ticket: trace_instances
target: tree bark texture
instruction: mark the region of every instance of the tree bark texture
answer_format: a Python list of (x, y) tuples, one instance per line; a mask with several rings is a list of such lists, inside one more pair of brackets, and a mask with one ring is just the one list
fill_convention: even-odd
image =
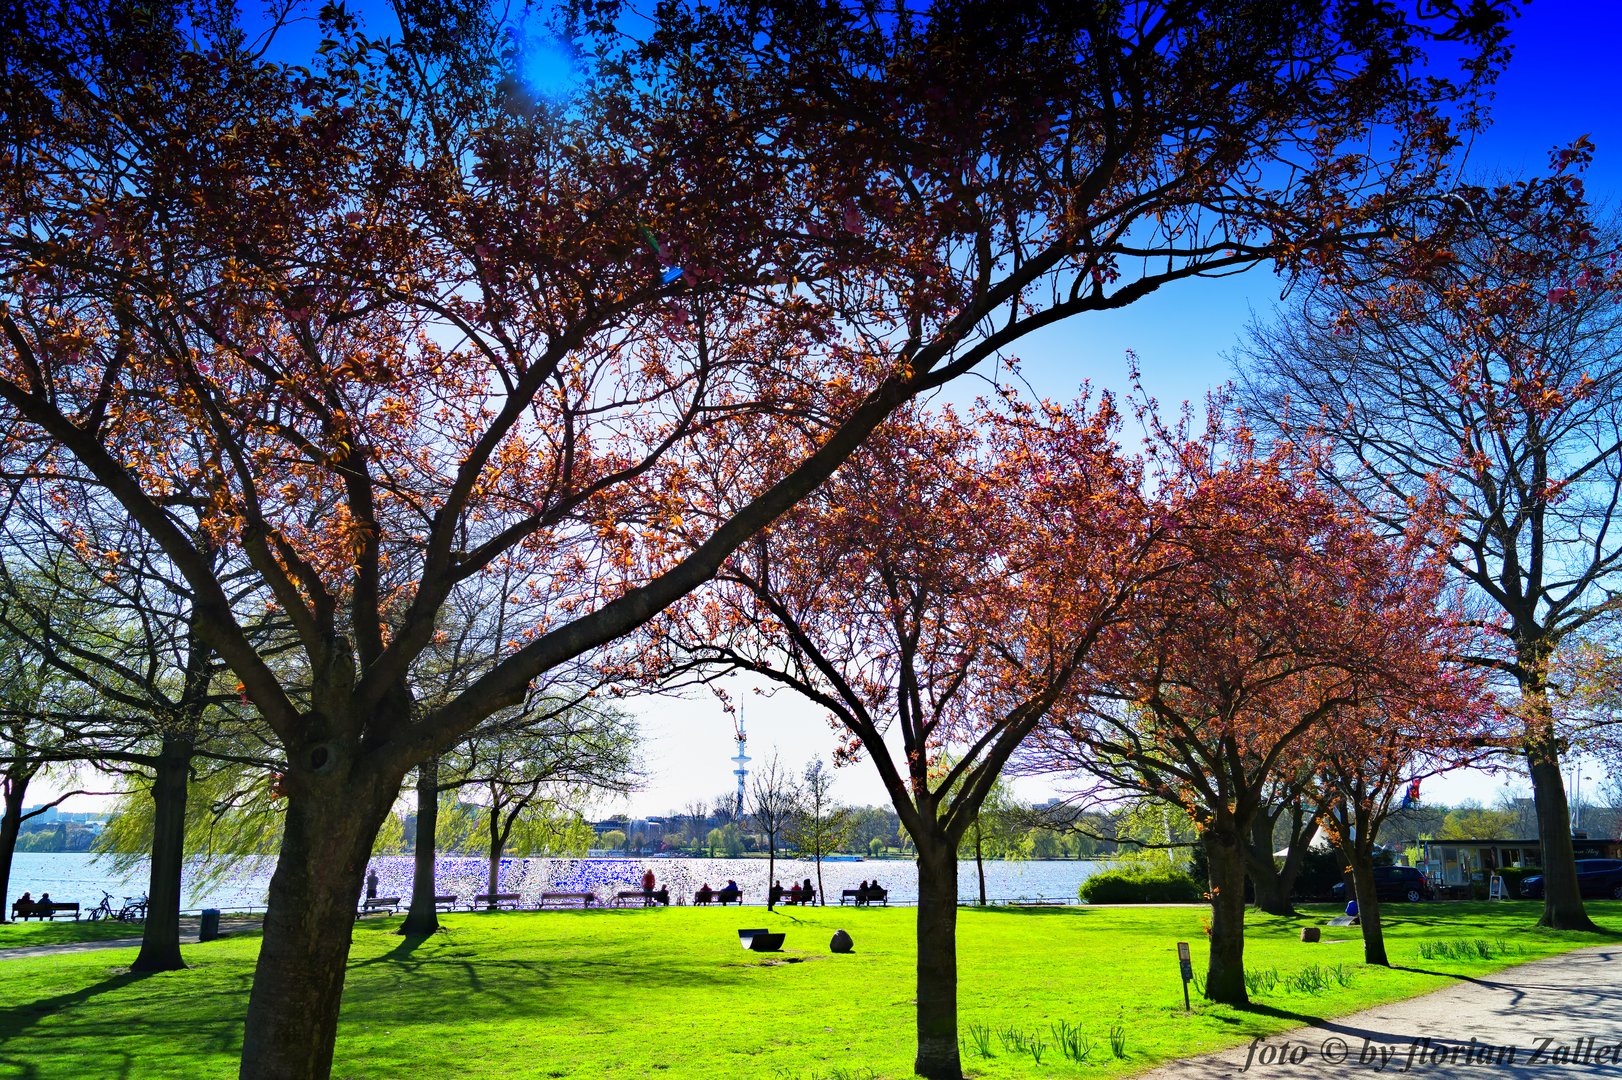
[(11, 775), (5, 788), (3, 809), (0, 813), (0, 922), (6, 922), (10, 916), (9, 881), (22, 818), (23, 803), (30, 777)]
[(364, 873), (378, 829), (398, 793), (400, 776), (391, 783), (355, 768), (343, 775), (336, 768), (326, 776), (313, 776), (294, 787), (289, 795), (281, 853), (269, 889), (269, 906), (246, 1018), (240, 1073), (241, 1080), (326, 1080), (330, 1075), (346, 965)]
[(1204, 835), (1208, 863), (1212, 913), (1210, 932), (1210, 948), (1205, 993), (1207, 1000), (1244, 1007), (1249, 1004), (1243, 969), (1246, 859), (1239, 833), (1227, 833), (1208, 829)]
[(147, 912), (140, 951), (130, 970), (143, 972), (181, 970), (186, 967), (180, 951), (179, 916), (184, 865), (186, 812), (193, 742), (186, 734), (165, 732), (162, 736), (153, 776), (154, 827), (151, 851)]
[(1350, 851), (1342, 851), (1352, 869), (1354, 891), (1356, 899), (1364, 949), (1364, 961), (1368, 964), (1390, 967), (1384, 943), (1380, 904), (1374, 878), (1374, 864), (1372, 851), (1361, 850), (1355, 847)]
[(957, 858), (955, 845), (937, 837), (917, 837), (919, 889), (916, 937), (917, 960), (916, 979), (917, 1053), (914, 1072), (930, 1080), (962, 1080), (958, 1038), (956, 934), (957, 898)]
[(975, 831), (975, 849), (979, 903), (982, 907), (987, 906), (987, 902), (983, 856), (983, 839), (979, 821), (977, 816), (974, 827)]
[(1527, 760), (1537, 814), (1544, 888), (1544, 909), (1538, 925), (1558, 930), (1597, 931), (1597, 927), (1586, 913), (1577, 879), (1568, 805), (1560, 763), (1550, 736), (1535, 736), (1528, 741)]
[(435, 878), (436, 860), (436, 840), (439, 790), (437, 758), (431, 758), (416, 766), (417, 821), (415, 838), (412, 893), (407, 915), (399, 931), (400, 935), (426, 937), (438, 931), (437, 907), (434, 900), (438, 890)]

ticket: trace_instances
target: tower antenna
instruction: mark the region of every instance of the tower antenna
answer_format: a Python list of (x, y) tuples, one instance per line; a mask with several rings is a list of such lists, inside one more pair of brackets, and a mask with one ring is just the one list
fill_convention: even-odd
[(737, 776), (737, 787), (734, 817), (741, 820), (743, 816), (747, 771), (747, 763), (751, 760), (746, 754), (746, 737), (742, 707), (741, 702), (735, 725), (735, 740), (737, 744), (737, 754), (732, 760), (737, 766), (733, 773)]

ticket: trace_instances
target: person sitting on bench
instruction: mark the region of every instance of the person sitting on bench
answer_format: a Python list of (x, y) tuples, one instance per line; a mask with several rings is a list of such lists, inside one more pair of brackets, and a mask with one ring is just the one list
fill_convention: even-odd
[(787, 892), (787, 901), (791, 904), (800, 904), (802, 900), (802, 889), (799, 882), (794, 882), (791, 887)]
[(706, 905), (710, 903), (713, 897), (713, 891), (706, 881), (697, 891), (695, 897), (695, 902), (702, 905)]
[(863, 898), (863, 902), (866, 903), (878, 900), (883, 900), (886, 895), (885, 891), (876, 879), (867, 884)]
[(36, 904), (29, 891), (25, 891), (14, 904), (17, 915), (21, 917), (26, 917), (32, 914), (36, 908)]
[(716, 895), (716, 899), (723, 904), (734, 902), (741, 902), (741, 889), (734, 880), (729, 879), (727, 883)]
[(806, 878), (803, 883), (799, 902), (803, 904), (811, 904), (815, 896), (815, 892), (810, 879)]
[(668, 907), (670, 903), (668, 886), (664, 886), (651, 894), (652, 900), (658, 904)]
[(769, 891), (769, 902), (772, 907), (782, 902), (784, 890), (779, 881), (773, 883)]

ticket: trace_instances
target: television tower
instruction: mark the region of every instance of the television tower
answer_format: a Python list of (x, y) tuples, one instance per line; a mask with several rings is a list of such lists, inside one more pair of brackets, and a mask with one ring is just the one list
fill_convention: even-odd
[(745, 753), (747, 737), (745, 731), (741, 705), (735, 724), (735, 740), (737, 744), (737, 754), (732, 760), (737, 766), (733, 773), (737, 776), (737, 789), (734, 815), (736, 819), (742, 820), (745, 799), (747, 764), (751, 759)]

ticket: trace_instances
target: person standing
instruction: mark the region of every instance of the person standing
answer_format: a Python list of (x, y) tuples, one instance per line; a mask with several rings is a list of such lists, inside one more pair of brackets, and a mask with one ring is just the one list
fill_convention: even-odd
[(377, 899), (378, 893), (379, 878), (375, 868), (369, 866), (366, 878), (366, 899), (371, 900)]

